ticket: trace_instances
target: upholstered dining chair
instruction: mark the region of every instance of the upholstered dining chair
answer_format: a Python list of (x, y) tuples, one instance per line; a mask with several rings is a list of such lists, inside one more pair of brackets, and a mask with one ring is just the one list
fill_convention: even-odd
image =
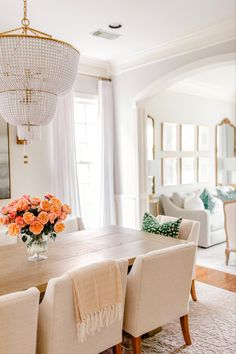
[[(194, 242), (196, 246), (196, 252), (194, 260), (194, 264), (192, 280), (191, 289), (191, 296), (193, 300), (193, 301), (197, 301), (197, 297), (195, 287), (195, 274), (196, 262), (197, 252), (198, 242), (200, 230), (200, 222), (192, 220), (184, 219), (183, 219), (180, 225), (180, 230), (178, 238), (190, 242)], [(160, 215), (156, 218), (160, 223), (164, 223), (177, 220), (177, 218), (164, 215)]]
[(189, 297), (195, 253), (195, 243), (187, 243), (151, 252), (137, 257), (131, 270), (128, 276), (123, 329), (132, 336), (133, 354), (141, 354), (141, 335), (149, 332), (159, 327), (179, 319), (180, 321), (184, 338), (187, 345), (191, 345), (191, 340), (188, 327)]
[[(37, 354), (97, 354), (107, 349), (113, 347), (115, 354), (121, 354), (122, 331), (123, 319), (116, 321), (107, 327), (102, 328), (99, 332), (87, 337), (83, 343), (78, 343), (77, 332), (77, 327), (74, 309), (72, 279), (66, 274), (58, 278), (51, 279), (48, 284), (44, 298), (39, 309), (38, 335)], [(128, 260), (119, 260), (118, 263), (120, 269), (124, 302), (125, 298), (127, 278)]]
[(31, 288), (27, 290), (0, 296), (0, 354), (36, 354), (36, 342), (39, 301), (39, 291), (35, 288)]
[(226, 239), (226, 247), (225, 252), (226, 258), (225, 262), (227, 266), (229, 263), (230, 252), (236, 252), (236, 200), (233, 200), (229, 201), (225, 201), (224, 204), (225, 227)]
[(68, 219), (64, 221), (65, 227), (65, 229), (63, 233), (69, 233), (79, 231), (81, 231), (85, 229), (83, 222), (81, 217), (75, 217), (73, 218), (68, 218)]

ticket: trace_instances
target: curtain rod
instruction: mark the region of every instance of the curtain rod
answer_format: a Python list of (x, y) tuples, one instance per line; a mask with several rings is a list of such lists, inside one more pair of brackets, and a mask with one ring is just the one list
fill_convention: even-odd
[(108, 77), (104, 77), (91, 74), (79, 73), (79, 76), (84, 76), (93, 78), (97, 78), (99, 80), (108, 81), (112, 81), (112, 79)]

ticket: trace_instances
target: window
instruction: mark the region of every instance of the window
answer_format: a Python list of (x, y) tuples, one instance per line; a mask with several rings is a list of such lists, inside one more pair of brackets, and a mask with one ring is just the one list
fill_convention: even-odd
[(98, 99), (87, 99), (76, 97), (74, 103), (75, 123), (75, 129), (76, 151), (77, 165), (79, 189), (80, 198), (81, 212), (84, 223), (87, 228), (98, 226), (99, 221), (98, 206), (99, 184), (100, 180), (98, 172), (100, 168), (99, 164), (100, 158), (100, 153), (99, 148), (100, 144), (100, 140), (98, 116)]

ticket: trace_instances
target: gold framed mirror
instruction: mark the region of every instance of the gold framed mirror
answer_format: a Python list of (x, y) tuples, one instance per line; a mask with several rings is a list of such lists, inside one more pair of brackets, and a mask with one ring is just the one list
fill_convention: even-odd
[(148, 184), (152, 186), (149, 190), (149, 194), (154, 195), (156, 191), (155, 190), (155, 139), (155, 122), (154, 118), (149, 115), (147, 115), (147, 119), (146, 126), (147, 128), (146, 133), (147, 151), (148, 171), (148, 179), (149, 183)]
[(216, 126), (216, 185), (236, 185), (236, 127), (228, 118), (224, 118), (221, 123)]

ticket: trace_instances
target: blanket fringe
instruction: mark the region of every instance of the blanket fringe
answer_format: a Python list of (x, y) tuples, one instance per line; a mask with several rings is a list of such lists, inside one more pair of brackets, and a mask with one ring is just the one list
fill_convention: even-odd
[(84, 342), (84, 341), (88, 335), (95, 334), (93, 333), (98, 332), (104, 327), (106, 327), (110, 325), (117, 320), (121, 320), (122, 319), (123, 311), (123, 305), (122, 303), (118, 303), (111, 306), (106, 307), (94, 313), (89, 314), (86, 318), (82, 319), (81, 323), (77, 324), (77, 331), (78, 341), (80, 342)]

